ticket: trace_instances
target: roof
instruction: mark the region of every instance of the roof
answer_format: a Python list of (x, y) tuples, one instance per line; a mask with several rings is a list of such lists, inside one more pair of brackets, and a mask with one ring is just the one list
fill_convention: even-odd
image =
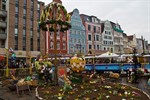
[[(110, 22), (114, 30), (118, 32), (123, 33), (123, 30), (122, 30), (120, 25), (117, 23), (115, 23), (111, 21)], [(116, 26), (116, 25), (119, 27), (118, 29)]]
[(132, 41), (133, 39), (133, 35), (129, 35), (131, 36), (127, 36), (128, 40)]
[(92, 18), (94, 17), (99, 21), (101, 20), (95, 16), (91, 15), (91, 16), (83, 14), (80, 14), (81, 18), (86, 22), (92, 22)]
[(125, 33), (123, 33), (123, 37), (127, 37), (127, 34)]

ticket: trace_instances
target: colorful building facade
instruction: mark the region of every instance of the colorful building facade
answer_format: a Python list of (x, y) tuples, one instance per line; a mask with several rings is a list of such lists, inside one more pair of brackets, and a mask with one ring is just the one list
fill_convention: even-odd
[(86, 53), (88, 53), (90, 51), (94, 51), (93, 54), (95, 53), (95, 50), (101, 50), (101, 28), (100, 19), (99, 19), (95, 16), (90, 16), (83, 14), (79, 15), (81, 16), (83, 23), (85, 27), (86, 33), (86, 45), (87, 45), (86, 49)]
[(102, 50), (107, 50), (111, 52), (114, 52), (114, 36), (112, 26), (110, 21), (106, 20), (106, 21), (101, 22), (101, 27), (102, 27), (101, 31), (102, 35)]
[(74, 9), (73, 12), (69, 13), (71, 14), (71, 28), (68, 32), (68, 54), (76, 54), (74, 53), (79, 54), (85, 54), (86, 52), (86, 39), (85, 28), (83, 24), (79, 14), (79, 10), (78, 9)]

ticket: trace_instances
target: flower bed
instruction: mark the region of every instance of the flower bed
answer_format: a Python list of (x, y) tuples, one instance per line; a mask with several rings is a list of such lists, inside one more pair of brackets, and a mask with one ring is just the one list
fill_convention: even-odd
[(96, 80), (93, 80), (88, 83), (78, 84), (72, 84), (73, 89), (70, 91), (68, 91), (63, 94), (63, 87), (58, 86), (54, 86), (46, 87), (48, 86), (43, 87), (39, 87), (36, 91), (37, 96), (40, 100), (44, 99), (45, 100), (79, 100), (113, 100), (117, 99), (118, 100), (149, 100), (149, 96), (147, 95), (142, 91), (136, 88), (134, 88), (130, 86), (125, 85), (117, 83), (113, 83), (109, 82), (105, 83), (105, 85), (100, 84), (100, 82)]

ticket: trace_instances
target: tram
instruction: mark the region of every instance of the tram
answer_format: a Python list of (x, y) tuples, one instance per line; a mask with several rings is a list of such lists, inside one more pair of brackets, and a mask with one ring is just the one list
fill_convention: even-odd
[(96, 58), (91, 58), (93, 57), (89, 58), (87, 57), (86, 61), (87, 61), (86, 65), (85, 66), (85, 70), (88, 71), (92, 71), (94, 70), (100, 72), (108, 71), (117, 72), (121, 72), (122, 70), (124, 71), (128, 71), (130, 69), (141, 68), (147, 70), (149, 73), (150, 71), (150, 55), (137, 56), (138, 61), (139, 62), (135, 64), (132, 60), (133, 59), (131, 59), (133, 55), (129, 55), (125, 57), (124, 56), (124, 61), (122, 61), (118, 62), (117, 59), (119, 58), (115, 57), (117, 58), (100, 58), (103, 60), (99, 60), (101, 59), (94, 57)]

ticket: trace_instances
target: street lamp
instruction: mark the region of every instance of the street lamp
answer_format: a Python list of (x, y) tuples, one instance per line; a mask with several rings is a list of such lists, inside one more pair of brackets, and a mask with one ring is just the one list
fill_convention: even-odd
[(7, 49), (5, 49), (6, 55), (6, 77), (10, 76), (9, 75), (9, 71), (8, 64), (9, 54), (9, 50)]

